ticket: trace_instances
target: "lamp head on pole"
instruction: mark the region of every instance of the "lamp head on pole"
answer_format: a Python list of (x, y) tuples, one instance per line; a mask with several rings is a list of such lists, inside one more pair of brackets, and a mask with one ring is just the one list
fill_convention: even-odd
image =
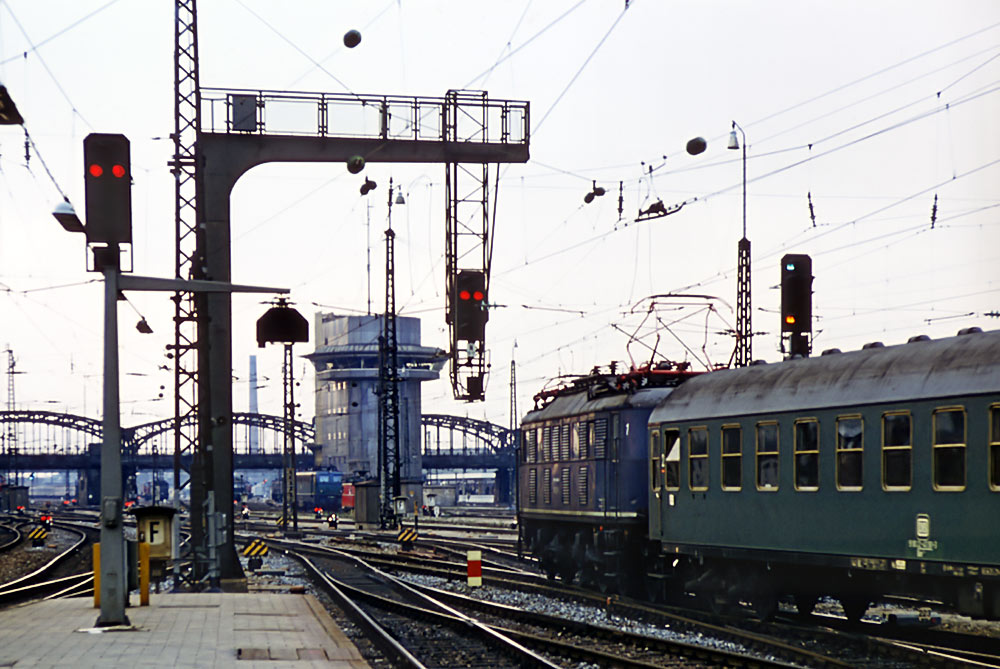
[(405, 205), (406, 203), (402, 192), (400, 191), (397, 195), (395, 202), (396, 205)]
[(735, 128), (734, 127), (731, 131), (729, 136), (728, 149), (732, 150), (736, 150), (740, 148), (739, 142)]

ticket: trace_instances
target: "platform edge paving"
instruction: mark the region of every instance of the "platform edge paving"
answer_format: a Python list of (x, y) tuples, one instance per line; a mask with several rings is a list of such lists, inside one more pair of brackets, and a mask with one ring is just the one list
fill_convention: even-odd
[[(128, 666), (161, 667), (275, 667), (274, 661), (281, 661), (281, 667), (325, 666), (358, 668), (370, 666), (317, 599), (307, 594), (184, 593), (180, 594), (154, 594), (148, 607), (129, 606), (126, 611), (132, 625), (131, 631), (98, 631), (93, 628), (99, 613), (89, 597), (43, 601), (0, 610), (0, 667), (71, 667), (76, 668)], [(239, 648), (251, 649), (253, 659), (237, 660)], [(257, 654), (261, 648), (267, 659)]]

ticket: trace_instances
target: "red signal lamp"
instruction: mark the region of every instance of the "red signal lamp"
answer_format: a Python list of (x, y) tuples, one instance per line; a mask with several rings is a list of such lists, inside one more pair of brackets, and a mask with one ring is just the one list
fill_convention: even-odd
[(484, 299), (484, 293), (478, 290), (473, 293), (473, 297), (476, 301), (480, 301)]
[(95, 163), (90, 165), (88, 169), (90, 175), (96, 178), (101, 177), (104, 172), (103, 168), (98, 164)]
[(465, 300), (469, 300), (471, 296), (471, 295), (470, 291), (466, 290), (461, 290), (459, 293), (459, 298), (464, 301)]
[(112, 173), (114, 177), (119, 178), (123, 178), (126, 174), (125, 167), (119, 164), (115, 164), (112, 168)]

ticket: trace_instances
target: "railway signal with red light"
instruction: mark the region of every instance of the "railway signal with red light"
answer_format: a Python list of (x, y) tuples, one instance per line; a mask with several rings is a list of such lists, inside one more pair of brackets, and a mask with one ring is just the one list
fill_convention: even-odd
[(477, 270), (460, 270), (457, 275), (455, 281), (454, 299), (452, 311), (455, 323), (456, 339), (470, 341), (483, 341), (485, 337), (485, 327), (488, 317), (487, 297), (484, 272)]
[(131, 243), (131, 203), (130, 142), (124, 135), (95, 133), (87, 136), (84, 141), (86, 212), (86, 232), (88, 244)]
[(804, 254), (786, 254), (781, 261), (781, 332), (806, 333), (811, 331), (812, 274), (811, 257)]

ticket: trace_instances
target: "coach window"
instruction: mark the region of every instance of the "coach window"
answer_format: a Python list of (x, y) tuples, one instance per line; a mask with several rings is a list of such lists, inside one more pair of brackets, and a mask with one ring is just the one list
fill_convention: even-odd
[(543, 504), (551, 505), (551, 484), (552, 474), (551, 469), (545, 468), (542, 472), (542, 496)]
[(573, 423), (570, 428), (571, 436), (571, 440), (570, 447), (571, 449), (570, 458), (576, 460), (580, 458), (580, 453), (579, 424)]
[(863, 420), (861, 416), (842, 416), (837, 418), (836, 469), (837, 486), (839, 490), (855, 491), (862, 490), (863, 486)]
[(659, 430), (650, 430), (649, 452), (650, 472), (650, 484), (653, 491), (658, 493), (662, 487), (661, 459), (660, 442), (660, 434)]
[(912, 486), (912, 423), (910, 414), (906, 412), (892, 412), (882, 415), (882, 442), (883, 446), (882, 463), (883, 489), (888, 490), (910, 490)]
[(994, 405), (990, 407), (990, 431), (989, 454), (989, 463), (990, 489), (996, 491), (1000, 491), (1000, 405)]
[(778, 426), (777, 422), (757, 423), (756, 430), (756, 483), (758, 490), (777, 491), (779, 483), (779, 447)]
[(934, 456), (933, 465), (935, 490), (963, 490), (966, 482), (966, 452), (965, 411), (961, 408), (936, 409), (933, 415)]
[(742, 475), (742, 434), (741, 427), (737, 425), (732, 426), (722, 426), (721, 436), (722, 472), (722, 489), (727, 490), (740, 490)]
[(708, 456), (708, 432), (706, 427), (689, 428), (688, 433), (689, 477), (689, 485), (691, 490), (707, 490), (709, 481)]
[(678, 490), (680, 486), (680, 462), (681, 452), (680, 431), (676, 429), (665, 429), (663, 432), (663, 458), (662, 469), (664, 477), (664, 484), (667, 490)]
[(819, 423), (814, 419), (796, 420), (794, 427), (794, 477), (796, 490), (807, 491), (814, 491), (819, 489)]

